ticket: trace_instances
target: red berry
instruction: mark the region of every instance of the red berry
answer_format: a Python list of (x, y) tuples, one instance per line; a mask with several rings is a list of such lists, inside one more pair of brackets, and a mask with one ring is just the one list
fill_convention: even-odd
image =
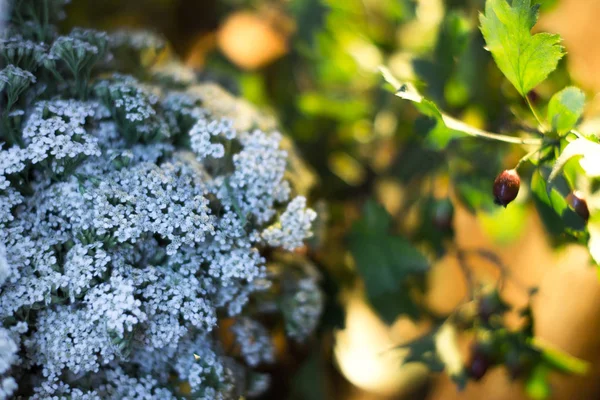
[(505, 207), (516, 198), (520, 187), (520, 178), (516, 170), (512, 169), (503, 171), (495, 180), (493, 188), (494, 200), (496, 204), (501, 205)]
[(577, 191), (573, 191), (568, 195), (566, 199), (568, 203), (575, 211), (579, 216), (587, 222), (590, 215), (586, 200), (581, 192)]

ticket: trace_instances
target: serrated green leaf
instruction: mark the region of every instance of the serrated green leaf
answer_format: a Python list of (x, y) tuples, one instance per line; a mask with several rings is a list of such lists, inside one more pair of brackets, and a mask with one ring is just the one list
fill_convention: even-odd
[(567, 87), (553, 96), (550, 101), (548, 106), (547, 119), (554, 132), (561, 134), (566, 133), (573, 129), (579, 120), (583, 113), (585, 102), (585, 94), (579, 88), (573, 87)]
[(513, 0), (511, 5), (505, 0), (487, 0), (484, 14), (480, 15), (481, 30), (487, 45), (498, 67), (519, 92), (522, 96), (526, 96), (528, 92), (544, 80), (551, 72), (555, 70), (559, 61), (565, 54), (563, 48), (560, 44), (561, 39), (559, 35), (545, 33), (531, 34), (531, 30), (537, 21), (539, 4), (532, 5), (530, 0)]
[(553, 181), (567, 162), (574, 157), (582, 157), (579, 161), (581, 166), (588, 177), (600, 177), (600, 144), (596, 143), (584, 138), (578, 138), (567, 145), (556, 161), (549, 177), (549, 181)]
[(416, 317), (418, 310), (412, 301), (406, 284), (409, 277), (422, 274), (429, 269), (429, 261), (404, 238), (390, 233), (391, 217), (383, 207), (373, 201), (368, 201), (365, 205), (362, 218), (353, 225), (349, 238), (349, 249), (355, 261), (357, 270), (364, 281), (368, 299), (381, 317), (387, 322), (392, 323), (399, 314), (407, 314), (412, 317)]

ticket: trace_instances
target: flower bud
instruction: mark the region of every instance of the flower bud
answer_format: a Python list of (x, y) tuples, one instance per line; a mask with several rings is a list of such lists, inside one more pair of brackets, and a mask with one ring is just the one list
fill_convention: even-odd
[(495, 180), (493, 188), (494, 202), (505, 207), (516, 198), (520, 187), (520, 178), (516, 170), (512, 169), (503, 171)]
[(573, 191), (568, 195), (566, 199), (568, 203), (574, 210), (579, 216), (587, 222), (590, 215), (587, 203), (585, 199), (583, 194), (579, 191)]

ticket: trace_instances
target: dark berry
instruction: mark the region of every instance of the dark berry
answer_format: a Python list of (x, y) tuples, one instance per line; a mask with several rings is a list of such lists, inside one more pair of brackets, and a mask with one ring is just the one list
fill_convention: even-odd
[(512, 169), (503, 171), (495, 180), (493, 188), (494, 200), (496, 204), (501, 205), (505, 207), (516, 198), (520, 187), (520, 178), (516, 170)]
[(478, 302), (478, 306), (477, 310), (479, 318), (484, 322), (488, 323), (490, 319), (493, 315), (501, 315), (509, 309), (507, 305), (500, 297), (497, 291), (495, 290), (481, 297)]
[(443, 199), (435, 201), (433, 212), (433, 223), (435, 227), (442, 231), (448, 231), (452, 229), (452, 226), (454, 211), (453, 205), (449, 199)]
[(471, 357), (467, 365), (467, 371), (469, 375), (473, 380), (478, 381), (483, 378), (489, 368), (491, 364), (489, 359), (486, 355), (479, 351), (477, 347), (475, 346), (472, 352)]
[(568, 203), (574, 210), (579, 216), (587, 222), (590, 216), (588, 206), (586, 201), (582, 193), (578, 191), (573, 191), (568, 195), (566, 199)]

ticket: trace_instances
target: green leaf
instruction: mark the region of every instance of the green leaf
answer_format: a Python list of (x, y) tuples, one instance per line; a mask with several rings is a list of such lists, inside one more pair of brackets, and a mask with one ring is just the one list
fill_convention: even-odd
[[(541, 175), (539, 171), (535, 171), (532, 177), (531, 184), (531, 191), (535, 206), (549, 234), (555, 236), (559, 236), (564, 232), (565, 228), (564, 224), (560, 218), (558, 218), (559, 213), (555, 210), (555, 206), (548, 195), (546, 181)], [(566, 205), (566, 201), (562, 203), (560, 208), (564, 208)]]
[(441, 150), (447, 147), (450, 142), (455, 139), (466, 136), (463, 132), (458, 131), (448, 128), (444, 121), (441, 113), (435, 104), (431, 101), (423, 98), (419, 103), (415, 103), (416, 108), (424, 115), (427, 117), (427, 123), (417, 123), (416, 126), (417, 132), (425, 134), (425, 144), (433, 150)]
[(417, 275), (421, 275), (429, 269), (429, 261), (403, 237), (390, 234), (391, 217), (383, 207), (373, 201), (368, 201), (365, 205), (363, 212), (363, 218), (354, 223), (349, 238), (349, 248), (356, 264), (357, 270), (363, 279), (369, 300), (374, 308), (385, 321), (391, 323), (399, 314), (407, 314), (413, 317), (418, 317), (418, 309), (411, 299), (408, 286), (409, 278)]
[(553, 96), (550, 101), (548, 107), (547, 119), (554, 132), (561, 134), (567, 133), (574, 128), (582, 115), (585, 103), (585, 94), (579, 88), (573, 87), (567, 87)]
[(561, 39), (559, 35), (545, 33), (531, 34), (531, 30), (537, 21), (539, 4), (532, 5), (530, 0), (513, 0), (511, 5), (505, 0), (487, 0), (484, 14), (480, 15), (481, 30), (489, 50), (499, 68), (522, 96), (526, 96), (528, 92), (544, 80), (551, 72), (555, 70), (559, 61), (565, 54), (563, 48), (560, 44)]
[[(440, 150), (445, 148), (452, 140), (463, 137), (469, 136), (469, 134), (459, 129), (450, 128), (447, 124), (448, 121), (455, 123), (459, 122), (441, 113), (435, 103), (424, 98), (411, 83), (400, 83), (391, 73), (386, 67), (380, 67), (383, 77), (395, 90), (395, 95), (403, 99), (413, 102), (415, 106), (428, 120), (424, 123), (417, 123), (416, 129), (426, 135), (425, 141), (428, 147), (434, 150)], [(469, 128), (466, 124), (464, 127)]]
[(532, 178), (531, 187), (535, 203), (546, 226), (551, 234), (556, 235), (562, 235), (565, 230), (573, 230), (580, 231), (585, 230), (586, 224), (584, 220), (573, 210), (568, 205), (566, 198), (571, 189), (568, 183), (562, 174), (557, 174), (551, 182), (549, 177), (550, 173), (549, 168), (542, 167), (535, 172)]
[(567, 145), (556, 161), (548, 180), (553, 181), (567, 162), (574, 157), (582, 157), (579, 161), (581, 166), (588, 177), (600, 177), (600, 144), (596, 143), (584, 138), (578, 138)]

